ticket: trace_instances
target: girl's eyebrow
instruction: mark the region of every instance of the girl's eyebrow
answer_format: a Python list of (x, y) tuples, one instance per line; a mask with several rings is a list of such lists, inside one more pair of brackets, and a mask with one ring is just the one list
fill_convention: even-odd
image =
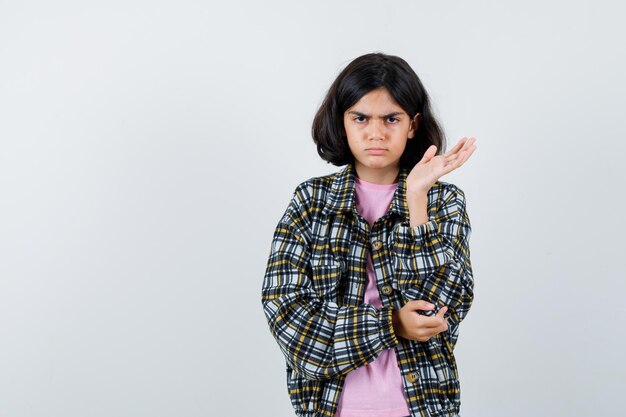
[[(404, 114), (404, 112), (393, 112), (388, 114), (379, 116), (379, 117), (384, 118), (393, 117), (395, 116)], [(371, 117), (371, 115), (368, 115), (360, 112), (354, 111), (349, 111), (348, 113), (363, 117)]]

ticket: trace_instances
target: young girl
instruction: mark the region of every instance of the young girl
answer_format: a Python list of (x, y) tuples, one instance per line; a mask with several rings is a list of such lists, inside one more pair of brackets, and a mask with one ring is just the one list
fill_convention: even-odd
[(460, 409), (460, 384), (453, 350), (459, 335), (459, 325), (468, 313), (473, 300), (473, 277), (469, 254), (470, 225), (464, 192), (454, 184), (437, 180), (462, 165), (476, 149), (474, 138), (462, 138), (455, 147), (444, 154), (445, 137), (430, 108), (429, 97), (417, 75), (402, 58), (374, 52), (355, 59), (336, 77), (314, 119), (312, 133), (319, 155), (328, 162), (345, 167), (333, 174), (311, 178), (297, 185), (290, 202), (275, 230), (262, 287), (262, 305), (269, 327), (286, 360), (286, 379), (289, 395), (297, 416), (361, 417), (458, 416)]

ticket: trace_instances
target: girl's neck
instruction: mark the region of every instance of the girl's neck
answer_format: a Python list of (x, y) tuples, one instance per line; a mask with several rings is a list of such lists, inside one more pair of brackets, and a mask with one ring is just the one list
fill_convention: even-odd
[(393, 184), (397, 182), (399, 173), (399, 167), (371, 168), (359, 164), (355, 164), (356, 177), (364, 181), (375, 184)]

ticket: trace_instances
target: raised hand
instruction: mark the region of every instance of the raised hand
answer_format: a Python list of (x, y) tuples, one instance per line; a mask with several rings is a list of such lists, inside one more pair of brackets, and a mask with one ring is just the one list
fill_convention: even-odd
[(407, 177), (407, 193), (418, 195), (427, 193), (428, 191), (440, 177), (460, 167), (472, 154), (477, 147), (474, 143), (477, 140), (473, 137), (463, 137), (455, 146), (443, 155), (435, 155), (437, 151), (437, 147), (433, 144), (427, 149), (422, 158), (414, 167)]

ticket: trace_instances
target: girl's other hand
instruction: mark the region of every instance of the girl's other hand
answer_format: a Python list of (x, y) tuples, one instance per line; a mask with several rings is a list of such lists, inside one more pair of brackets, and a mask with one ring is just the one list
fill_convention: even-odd
[(398, 336), (411, 340), (415, 340), (424, 342), (429, 340), (431, 337), (448, 329), (447, 318), (443, 316), (448, 309), (447, 306), (442, 307), (436, 315), (432, 316), (427, 316), (417, 313), (417, 310), (432, 310), (434, 305), (424, 300), (412, 300), (408, 302), (399, 310), (394, 311), (392, 315), (394, 332)]
[(427, 193), (428, 191), (440, 177), (460, 167), (472, 154), (476, 148), (474, 137), (463, 137), (454, 147), (444, 154), (435, 156), (437, 149), (436, 145), (432, 145), (427, 149), (422, 158), (413, 168), (407, 177), (407, 193), (411, 195), (418, 195)]

